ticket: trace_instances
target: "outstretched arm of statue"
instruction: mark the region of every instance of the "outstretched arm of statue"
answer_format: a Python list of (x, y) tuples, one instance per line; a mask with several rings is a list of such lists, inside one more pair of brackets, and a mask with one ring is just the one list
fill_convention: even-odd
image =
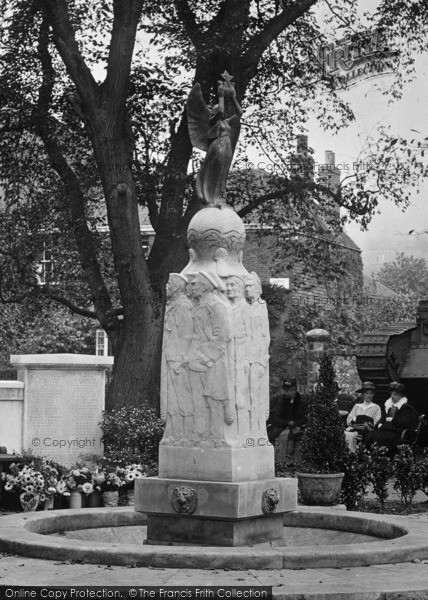
[(236, 99), (236, 92), (234, 88), (233, 91), (232, 100), (235, 107), (236, 113), (240, 119), (241, 115), (242, 117), (243, 111)]

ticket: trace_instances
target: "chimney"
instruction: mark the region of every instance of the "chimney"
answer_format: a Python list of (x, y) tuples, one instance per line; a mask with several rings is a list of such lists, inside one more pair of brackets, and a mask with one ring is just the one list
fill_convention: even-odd
[[(318, 169), (318, 178), (319, 182), (333, 191), (337, 190), (340, 184), (341, 176), (341, 171), (335, 166), (335, 153), (330, 150), (325, 150), (325, 163), (320, 165)], [(327, 222), (334, 230), (341, 229), (340, 212), (340, 207), (331, 197), (327, 196), (324, 198), (325, 216)]]
[(290, 175), (293, 179), (293, 175), (297, 178), (313, 181), (315, 173), (314, 168), (314, 158), (310, 155), (308, 145), (308, 136), (301, 134), (297, 136), (296, 151), (290, 158)]

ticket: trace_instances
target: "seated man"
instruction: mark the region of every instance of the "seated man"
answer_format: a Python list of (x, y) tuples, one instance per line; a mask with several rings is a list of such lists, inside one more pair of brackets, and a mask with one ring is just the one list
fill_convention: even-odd
[(296, 379), (288, 378), (282, 381), (282, 387), (283, 393), (275, 399), (276, 403), (273, 408), (267, 424), (267, 429), (269, 441), (275, 446), (275, 463), (295, 461), (299, 459), (296, 454), (297, 445), (302, 435), (301, 427), (306, 423), (306, 408), (297, 389)]
[(347, 418), (347, 428), (345, 432), (345, 438), (350, 450), (355, 451), (357, 444), (360, 439), (364, 440), (367, 434), (374, 429), (381, 419), (381, 410), (379, 406), (373, 402), (375, 391), (375, 387), (373, 383), (368, 381), (363, 383), (361, 388), (356, 392), (362, 396), (363, 402), (355, 404)]
[(385, 415), (380, 423), (375, 430), (367, 434), (365, 440), (365, 444), (369, 449), (375, 442), (380, 446), (386, 446), (388, 449), (393, 450), (402, 443), (401, 435), (404, 430), (409, 429), (413, 431), (416, 429), (418, 418), (416, 412), (408, 403), (407, 399), (404, 395), (405, 388), (403, 384), (396, 382), (392, 382), (389, 387), (392, 396), (385, 402)]

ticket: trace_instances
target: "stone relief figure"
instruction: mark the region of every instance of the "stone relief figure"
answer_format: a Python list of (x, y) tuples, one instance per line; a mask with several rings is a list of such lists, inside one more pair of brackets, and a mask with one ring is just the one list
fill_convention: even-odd
[(187, 360), (190, 347), (193, 336), (193, 306), (186, 294), (188, 282), (187, 278), (177, 273), (171, 273), (166, 287), (167, 303), (165, 314), (161, 374), (161, 417), (166, 423), (164, 437), (161, 443), (172, 445), (189, 445), (193, 432), (194, 411)]
[(230, 424), (234, 421), (233, 400), (231, 392), (228, 351), (228, 346), (232, 336), (227, 308), (215, 292), (218, 286), (215, 278), (207, 272), (200, 272), (191, 283), (193, 297), (199, 301), (194, 310), (194, 333), (188, 359), (190, 374), (190, 381), (195, 412), (194, 429), (199, 438), (199, 446), (204, 447), (221, 447), (226, 445), (224, 433), (224, 424)]
[(235, 276), (227, 278), (227, 295), (232, 305), (234, 357), (235, 401), (237, 415), (238, 435), (245, 441), (250, 432), (250, 412), (251, 408), (249, 400), (249, 370), (250, 366), (249, 359), (250, 354), (251, 334), (250, 307), (245, 298), (245, 282), (241, 277)]
[(249, 364), (249, 379), (251, 414), (251, 432), (255, 434), (266, 432), (266, 421), (269, 415), (269, 351), (270, 337), (267, 306), (265, 301), (261, 299), (262, 288), (258, 275), (253, 271), (246, 279), (245, 291), (249, 304), (249, 308), (251, 328), (251, 336), (250, 351), (248, 356)]
[(221, 206), (225, 204), (225, 198), (226, 184), (234, 152), (239, 135), (242, 110), (236, 99), (235, 84), (231, 80), (232, 78), (226, 70), (221, 76), (224, 81), (218, 81), (218, 103), (210, 110), (206, 105), (203, 99), (200, 84), (196, 83), (191, 90), (187, 102), (187, 110), (189, 134), (193, 146), (207, 152), (201, 168), (196, 179), (195, 190), (199, 199), (206, 204), (213, 206)]

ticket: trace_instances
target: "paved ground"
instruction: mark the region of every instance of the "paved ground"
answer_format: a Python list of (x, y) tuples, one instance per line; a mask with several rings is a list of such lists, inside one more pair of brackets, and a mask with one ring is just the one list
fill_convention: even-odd
[[(0, 585), (37, 586), (53, 586), (57, 585), (74, 586), (115, 586), (122, 585), (139, 587), (151, 585), (186, 586), (192, 585), (211, 586), (243, 585), (248, 586), (273, 586), (274, 595), (279, 598), (320, 600), (326, 598), (352, 598), (364, 600), (372, 600), (380, 598), (428, 598), (428, 562), (343, 569), (325, 569), (294, 571), (263, 570), (233, 571), (213, 571), (111, 567), (91, 565), (67, 564), (4, 555), (0, 560)], [(405, 595), (398, 596), (393, 592), (405, 591)]]
[[(272, 586), (275, 598), (291, 600), (405, 600), (428, 599), (428, 561), (341, 569), (289, 570), (255, 570), (235, 571), (232, 564), (230, 570), (197, 570), (111, 567), (100, 565), (74, 564), (26, 558), (0, 554), (0, 585), (35, 586), (53, 586), (57, 585), (70, 586), (132, 586), (139, 587), (151, 585), (186, 586), (192, 585), (203, 586)], [(412, 519), (428, 520), (428, 512), (412, 515)], [(420, 492), (416, 499), (417, 503), (426, 502), (426, 496)]]

